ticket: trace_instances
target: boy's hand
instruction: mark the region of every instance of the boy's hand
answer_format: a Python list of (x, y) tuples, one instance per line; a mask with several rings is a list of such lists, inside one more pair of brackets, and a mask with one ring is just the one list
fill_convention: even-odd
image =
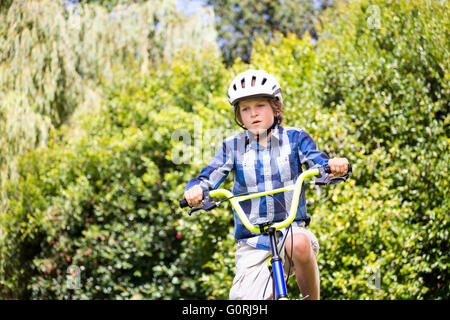
[(199, 206), (203, 203), (200, 202), (203, 200), (203, 189), (199, 186), (198, 185), (191, 188), (184, 193), (184, 197), (190, 206), (193, 207)]
[(327, 177), (331, 178), (336, 177), (343, 176), (347, 174), (349, 162), (346, 158), (333, 158), (328, 161), (328, 165), (330, 168), (332, 173)]

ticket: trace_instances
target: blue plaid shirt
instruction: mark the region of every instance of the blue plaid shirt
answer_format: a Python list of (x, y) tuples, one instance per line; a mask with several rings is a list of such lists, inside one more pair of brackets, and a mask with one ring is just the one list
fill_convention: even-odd
[[(291, 127), (277, 126), (272, 131), (266, 147), (257, 143), (247, 130), (224, 140), (221, 147), (207, 166), (202, 169), (200, 175), (194, 178), (186, 184), (185, 191), (198, 184), (204, 190), (217, 189), (230, 172), (234, 172), (234, 185), (232, 190), (233, 194), (268, 191), (294, 184), (297, 178), (302, 172), (302, 164), (308, 169), (318, 165), (327, 165), (329, 157), (324, 153), (318, 150), (316, 144), (309, 134), (303, 130)], [(268, 222), (275, 222), (284, 220), (290, 208), (293, 191), (290, 191), (247, 200), (240, 203), (250, 222), (256, 225)], [(233, 208), (235, 225), (235, 237), (237, 241), (243, 241), (252, 246), (259, 249), (270, 250), (269, 236), (254, 233), (245, 228)], [(304, 221), (306, 227), (311, 222), (306, 210), (305, 192), (303, 188), (301, 193), (296, 216), (293, 222), (298, 224)], [(281, 234), (285, 235), (285, 229)]]

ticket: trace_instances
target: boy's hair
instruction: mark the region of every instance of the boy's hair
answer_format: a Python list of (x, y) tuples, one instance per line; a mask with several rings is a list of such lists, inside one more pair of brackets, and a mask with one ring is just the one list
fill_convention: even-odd
[[(277, 122), (278, 125), (282, 125), (281, 124), (283, 120), (283, 105), (281, 101), (279, 99), (275, 98), (266, 98), (269, 103), (274, 113), (275, 114), (279, 113), (280, 114), (276, 117), (278, 121)], [(240, 113), (239, 103), (236, 103), (234, 107), (235, 117), (236, 121), (238, 125), (244, 128), (242, 120)]]

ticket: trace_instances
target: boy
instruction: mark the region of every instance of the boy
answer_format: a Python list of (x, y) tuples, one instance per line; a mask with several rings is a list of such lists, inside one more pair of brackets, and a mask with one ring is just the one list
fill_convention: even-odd
[[(199, 176), (189, 181), (185, 188), (184, 196), (190, 206), (201, 205), (204, 190), (217, 189), (230, 172), (234, 173), (233, 194), (271, 190), (293, 184), (302, 171), (301, 165), (308, 167), (328, 165), (332, 172), (329, 177), (346, 175), (349, 162), (344, 158), (329, 159), (326, 154), (318, 150), (314, 141), (304, 130), (280, 126), (283, 119), (283, 100), (281, 88), (277, 80), (265, 71), (250, 69), (236, 76), (229, 87), (228, 94), (229, 102), (234, 107), (236, 123), (247, 131), (224, 140), (221, 148), (215, 155), (209, 165), (203, 168)], [(254, 234), (246, 229), (235, 214), (235, 237), (237, 241), (236, 254), (236, 273), (230, 293), (230, 299), (270, 299), (272, 294), (272, 281), (268, 283), (269, 273), (267, 266), (267, 261), (270, 255), (270, 248), (267, 235)], [(306, 204), (304, 191), (302, 191), (295, 219), (292, 225), (292, 234), (282, 229), (279, 241), (285, 237), (285, 250), (280, 250), (286, 272), (291, 260), (300, 291), (306, 299), (320, 299), (319, 274), (316, 259), (319, 247), (317, 239), (307, 228), (310, 218), (306, 212)], [(241, 203), (242, 208), (253, 224), (259, 224), (270, 221), (280, 221), (284, 219), (290, 206), (292, 192), (285, 192), (264, 197), (247, 200)]]

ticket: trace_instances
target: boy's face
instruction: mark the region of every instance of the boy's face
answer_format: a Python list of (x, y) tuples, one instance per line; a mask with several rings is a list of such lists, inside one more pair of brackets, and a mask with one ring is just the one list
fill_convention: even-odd
[(261, 134), (263, 133), (272, 126), (274, 119), (274, 113), (272, 108), (267, 98), (249, 98), (239, 102), (239, 107), (240, 115), (243, 125), (249, 130), (255, 134)]

